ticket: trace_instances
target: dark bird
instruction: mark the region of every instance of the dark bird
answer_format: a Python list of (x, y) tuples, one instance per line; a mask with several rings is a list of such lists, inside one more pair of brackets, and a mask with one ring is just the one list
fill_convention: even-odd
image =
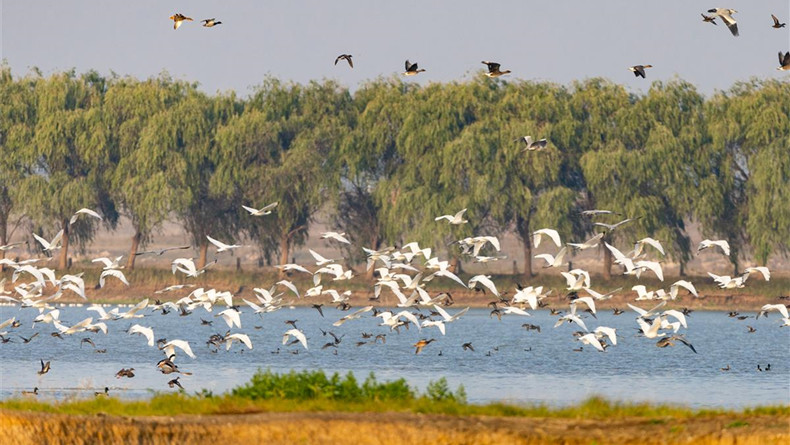
[(134, 368), (128, 368), (130, 369), (123, 368), (117, 372), (115, 376), (117, 377), (115, 378), (121, 378), (123, 377), (132, 378), (135, 376), (134, 372)]
[(96, 397), (105, 396), (109, 396), (109, 388), (107, 387), (105, 387), (103, 391), (98, 391), (93, 393)]
[(337, 63), (341, 60), (346, 60), (351, 69), (352, 68), (353, 68), (352, 54), (340, 54), (335, 60), (334, 64), (337, 65)]
[(694, 311), (688, 308), (685, 307), (681, 309), (681, 311), (684, 315), (688, 317), (691, 313), (695, 312)]
[(760, 365), (760, 364), (757, 365), (757, 369), (759, 372), (763, 372), (763, 370)]
[(620, 315), (624, 313), (624, 311), (618, 308), (613, 308), (613, 315), (618, 316), (616, 315)]
[(776, 69), (783, 71), (790, 70), (790, 51), (789, 51), (784, 54), (780, 51), (779, 54), (778, 52), (779, 56), (780, 66)]
[(629, 67), (628, 69), (634, 73), (635, 77), (639, 77), (646, 78), (646, 76), (645, 69), (650, 68), (652, 68), (652, 65), (647, 64), (649, 65), (637, 65)]
[(90, 338), (86, 337), (87, 338), (83, 338), (80, 343), (80, 347), (82, 347), (82, 344), (87, 343), (91, 345), (91, 346), (95, 348), (96, 347), (95, 344)]
[(780, 23), (779, 19), (775, 16), (776, 15), (771, 14), (772, 20), (773, 18), (774, 24), (771, 26), (776, 29), (777, 29), (785, 27), (787, 25), (784, 23)]
[(214, 26), (222, 24), (222, 22), (218, 21), (214, 18), (209, 18), (211, 19), (205, 19), (201, 21), (203, 23), (202, 27), (214, 27)]
[(321, 349), (326, 349), (330, 347), (332, 347), (337, 348), (337, 344), (333, 342), (329, 342), (325, 344), (324, 344)]
[(487, 65), (488, 72), (485, 73), (486, 76), (492, 78), (498, 77), (512, 72), (510, 70), (500, 71), (500, 64), (494, 62), (482, 61), (481, 63)]
[(771, 365), (769, 364), (768, 363), (765, 369), (765, 371), (770, 371), (771, 369)]
[(473, 352), (475, 351), (474, 347), (473, 347), (471, 342), (467, 342), (462, 344), (463, 351), (470, 350)]
[(675, 341), (678, 341), (689, 347), (694, 353), (698, 353), (697, 352), (693, 345), (686, 340), (682, 337), (678, 335), (673, 335), (673, 336), (661, 338), (655, 345), (660, 348), (665, 348), (669, 346), (675, 346)]
[(752, 333), (756, 332), (756, 329), (751, 326), (747, 326), (748, 332), (748, 333)]
[(4, 344), (12, 342), (12, 338), (8, 337), (4, 337), (3, 335), (0, 335), (0, 342), (2, 342)]
[(711, 23), (715, 25), (717, 25), (715, 16), (708, 16), (704, 14), (701, 13), (702, 19), (703, 17), (703, 22)]
[(286, 324), (288, 324), (292, 326), (294, 329), (298, 329), (296, 326), (296, 322), (298, 322), (298, 320), (287, 320), (283, 323)]
[(36, 373), (39, 375), (43, 375), (49, 372), (51, 368), (50, 365), (50, 361), (44, 363), (43, 360), (39, 360), (41, 361), (41, 370)]
[(24, 390), (22, 391), (22, 395), (29, 396), (37, 396), (38, 394), (39, 389), (38, 387), (34, 387), (33, 391), (28, 391)]
[(169, 357), (165, 359), (160, 360), (157, 364), (157, 366), (163, 374), (178, 373), (185, 375), (191, 375), (191, 373), (182, 371), (178, 369), (178, 366), (171, 360), (176, 357), (174, 354)]
[(706, 12), (712, 13), (720, 17), (724, 22), (727, 26), (731, 32), (734, 37), (739, 35), (736, 21), (731, 15), (738, 12), (734, 9), (722, 8), (712, 8)]
[(174, 30), (178, 29), (184, 21), (193, 21), (193, 19), (189, 17), (187, 17), (179, 13), (177, 13), (169, 17), (170, 19), (174, 21)]
[(722, 368), (720, 368), (722, 372), (723, 371), (729, 371), (731, 369), (729, 363), (726, 367)]
[(168, 380), (168, 385), (170, 388), (174, 388), (176, 386), (180, 388), (182, 390), (184, 389), (180, 382), (179, 383), (180, 376), (179, 376), (175, 378), (169, 381)]
[(312, 307), (318, 311), (322, 318), (324, 317), (323, 311), (322, 310), (323, 304), (313, 304)]
[(26, 344), (29, 343), (34, 338), (39, 335), (38, 331), (31, 336), (32, 337), (26, 338), (22, 336), (18, 336), (24, 341), (22, 342)]
[(539, 325), (530, 324), (528, 323), (524, 323), (526, 324), (522, 324), (522, 327), (526, 329), (528, 331), (532, 330), (536, 330), (539, 334), (541, 331), (541, 329)]
[(201, 318), (201, 325), (206, 325), (211, 326), (213, 324), (213, 320), (206, 320)]
[(740, 321), (742, 321), (748, 318), (751, 318), (748, 316), (737, 316), (739, 317), (735, 317)]
[(406, 76), (412, 76), (427, 71), (424, 69), (418, 69), (418, 64), (416, 63), (411, 64), (407, 59), (405, 62), (405, 70), (402, 74)]
[(495, 309), (490, 312), (489, 318), (491, 318), (494, 316), (496, 316), (500, 322), (502, 318), (502, 313), (499, 309)]
[(51, 335), (51, 337), (59, 338), (59, 339), (63, 340), (63, 339), (62, 335), (58, 332), (53, 332), (49, 335)]
[(434, 339), (425, 340), (427, 339), (422, 339), (413, 345), (416, 349), (414, 354), (419, 354), (423, 349), (425, 347), (432, 342), (437, 341)]
[(729, 312), (728, 313), (728, 317), (733, 318), (737, 317), (740, 314), (736, 311), (731, 311)]
[(382, 344), (386, 344), (386, 334), (377, 334), (374, 340), (374, 344), (378, 342), (378, 340), (381, 340)]

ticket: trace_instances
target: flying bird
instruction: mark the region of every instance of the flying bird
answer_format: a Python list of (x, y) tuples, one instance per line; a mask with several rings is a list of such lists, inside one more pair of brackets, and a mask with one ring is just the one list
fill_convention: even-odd
[(780, 23), (779, 19), (775, 16), (776, 15), (771, 14), (774, 24), (771, 26), (776, 29), (782, 28), (786, 26), (786, 23)]
[(715, 16), (708, 16), (702, 13), (701, 12), (702, 19), (703, 17), (703, 22), (711, 23), (715, 25), (717, 25)]
[(352, 54), (340, 54), (335, 60), (334, 65), (338, 65), (336, 64), (341, 60), (346, 60), (346, 61), (350, 67), (351, 68), (353, 68)]
[(494, 62), (482, 61), (481, 63), (487, 65), (488, 72), (485, 73), (486, 76), (492, 78), (498, 77), (512, 72), (510, 70), (500, 71), (500, 64)]
[(187, 17), (179, 13), (177, 13), (169, 17), (170, 19), (174, 21), (174, 30), (178, 29), (184, 21), (193, 21), (193, 19), (189, 17)]
[(543, 149), (547, 146), (547, 140), (544, 138), (537, 141), (533, 141), (531, 136), (527, 135), (514, 140), (514, 142), (522, 141), (525, 145), (522, 151), (539, 151)]
[(406, 76), (412, 76), (427, 71), (424, 69), (418, 69), (418, 64), (416, 63), (411, 64), (407, 59), (405, 62), (405, 70), (402, 74)]
[(780, 66), (776, 69), (783, 71), (790, 70), (790, 51), (789, 51), (784, 54), (781, 51), (777, 54), (779, 54), (779, 58)]
[(269, 204), (260, 209), (256, 209), (243, 205), (241, 206), (246, 210), (253, 216), (262, 216), (271, 214), (273, 210), (278, 206), (278, 201), (273, 203)]
[(712, 8), (706, 12), (712, 13), (722, 18), (722, 19), (727, 26), (731, 32), (734, 37), (739, 35), (737, 24), (735, 20), (731, 15), (738, 12), (734, 9), (722, 8)]
[(215, 18), (211, 18), (209, 19), (205, 19), (201, 21), (203, 23), (202, 27), (214, 27), (214, 26), (222, 24), (221, 20), (217, 22)]
[(469, 221), (463, 219), (463, 215), (468, 210), (465, 208), (453, 215), (443, 215), (435, 218), (435, 221), (438, 221), (444, 219), (448, 220), (450, 224), (457, 225), (464, 224)]
[(635, 77), (639, 77), (646, 78), (646, 76), (645, 69), (650, 68), (652, 68), (652, 65), (647, 64), (649, 65), (637, 65), (629, 67), (628, 69), (634, 73)]

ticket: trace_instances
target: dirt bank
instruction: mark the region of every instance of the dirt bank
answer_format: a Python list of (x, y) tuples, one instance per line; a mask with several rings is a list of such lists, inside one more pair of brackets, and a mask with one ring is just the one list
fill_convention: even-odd
[(538, 418), (464, 417), (400, 413), (261, 413), (241, 415), (154, 417), (75, 416), (7, 411), (0, 411), (0, 423), (3, 433), (0, 437), (0, 445), (124, 443), (157, 444), (241, 444), (252, 443), (281, 444), (415, 444), (584, 444), (596, 443), (617, 444), (664, 444), (685, 443), (708, 444), (777, 444), (790, 442), (790, 417), (775, 416), (727, 415), (682, 419), (668, 418), (626, 418), (603, 421), (578, 419)]

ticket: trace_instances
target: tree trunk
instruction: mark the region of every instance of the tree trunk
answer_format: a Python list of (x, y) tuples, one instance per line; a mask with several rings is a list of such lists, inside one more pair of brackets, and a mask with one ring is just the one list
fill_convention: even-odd
[(60, 254), (59, 263), (59, 269), (64, 270), (68, 268), (68, 252), (69, 242), (70, 228), (68, 219), (62, 222), (63, 232), (61, 240), (61, 244), (62, 246)]
[(524, 254), (525, 258), (524, 269), (524, 276), (528, 279), (534, 277), (532, 269), (533, 247), (531, 241), (530, 236), (522, 236), (523, 242)]
[(126, 268), (129, 270), (133, 270), (134, 268), (136, 258), (141, 239), (142, 239), (142, 235), (140, 232), (136, 232), (132, 239), (132, 244), (131, 248), (127, 262)]
[[(4, 245), (8, 244), (7, 227), (7, 219), (4, 218), (0, 223), (0, 246), (4, 246)], [(4, 259), (6, 255), (5, 250), (0, 250), (0, 259)], [(5, 269), (5, 265), (0, 265), (0, 272), (3, 272)]]
[(613, 260), (611, 251), (607, 248), (605, 246), (603, 250), (604, 252), (604, 263), (602, 272), (605, 280), (611, 280), (611, 269)]
[(202, 240), (200, 246), (200, 250), (197, 268), (199, 269), (204, 268), (207, 262), (208, 242), (207, 240)]
[(679, 264), (679, 275), (680, 277), (684, 277), (686, 276), (685, 269), (685, 261), (681, 260)]
[[(289, 234), (282, 234), (280, 242), (280, 265), (289, 264), (288, 258), (289, 252), (289, 242), (290, 238)], [(285, 276), (285, 271), (281, 269), (279, 271), (279, 278), (284, 280)]]

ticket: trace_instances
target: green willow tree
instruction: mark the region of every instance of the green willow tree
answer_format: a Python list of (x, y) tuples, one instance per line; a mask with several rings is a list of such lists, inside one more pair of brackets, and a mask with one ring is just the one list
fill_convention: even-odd
[(59, 269), (67, 268), (69, 246), (74, 243), (82, 247), (93, 238), (99, 224), (95, 218), (81, 218), (73, 225), (69, 225), (69, 220), (76, 210), (85, 207), (96, 209), (103, 213), (107, 224), (113, 224), (117, 219), (113, 204), (109, 197), (107, 179), (113, 167), (108, 148), (106, 127), (103, 122), (102, 101), (106, 82), (95, 73), (90, 72), (78, 77), (72, 73), (66, 73), (39, 80), (36, 84), (37, 118), (32, 143), (24, 146), (21, 155), (34, 158), (32, 173), (26, 177), (22, 187), (26, 211), (39, 224), (50, 227), (51, 234), (63, 229), (62, 244), (58, 264)]
[(788, 95), (790, 84), (786, 81), (771, 80), (765, 81), (754, 80), (736, 84), (727, 92), (720, 92), (706, 103), (706, 115), (711, 142), (702, 147), (710, 174), (700, 188), (700, 199), (697, 215), (703, 225), (703, 233), (724, 237), (731, 245), (730, 259), (737, 274), (739, 268), (739, 259), (751, 239), (760, 263), (765, 263), (772, 251), (787, 251), (787, 222), (779, 219), (788, 213), (788, 204), (781, 194), (785, 189), (780, 183), (786, 174), (786, 151), (790, 134), (790, 99)]
[[(29, 76), (15, 81), (9, 68), (0, 65), (0, 151), (2, 155), (0, 159), (0, 246), (7, 244), (24, 217), (19, 196), (21, 190), (20, 186), (26, 174), (29, 174), (32, 156), (24, 157), (24, 147), (31, 144), (36, 117), (35, 85), (38, 79)], [(5, 257), (6, 250), (0, 250), (0, 259)]]
[[(161, 135), (157, 132), (168, 133), (175, 123), (165, 117), (193, 87), (163, 76), (141, 82), (134, 79), (123, 79), (113, 82), (105, 95), (104, 118), (109, 130), (109, 142), (116, 165), (112, 177), (112, 195), (125, 216), (130, 219), (134, 232), (126, 266), (133, 270), (138, 250), (151, 241), (153, 231), (162, 224), (171, 213), (186, 206), (189, 196), (186, 192), (186, 162), (177, 150), (168, 150), (157, 142)], [(153, 123), (149, 122), (154, 116), (158, 117)]]

